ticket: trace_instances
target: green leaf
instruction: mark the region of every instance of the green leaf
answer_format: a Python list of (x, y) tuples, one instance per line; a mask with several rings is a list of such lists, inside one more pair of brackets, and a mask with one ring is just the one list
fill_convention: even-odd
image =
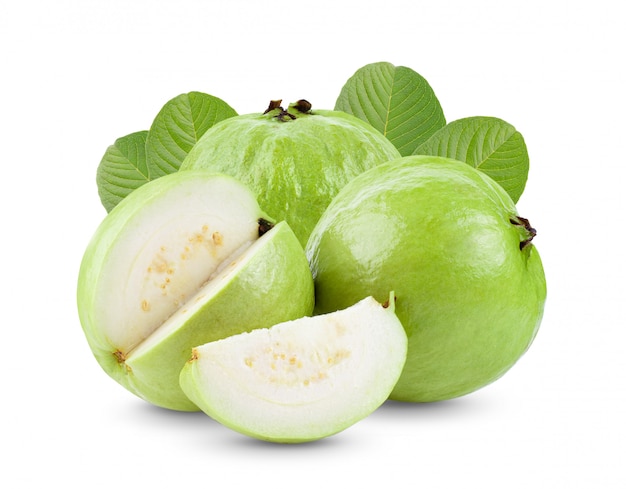
[(150, 180), (146, 158), (146, 141), (149, 131), (139, 131), (117, 139), (114, 144), (108, 147), (97, 169), (96, 180), (99, 196), (104, 207), (109, 212), (123, 199), (134, 190)]
[(441, 129), (415, 150), (414, 154), (422, 154), (442, 156), (456, 159), (467, 163), (488, 175), (502, 186), (516, 203), (522, 194), (526, 184), (529, 168), (529, 158), (526, 145), (522, 135), (510, 124), (498, 118), (477, 116), (456, 120)]
[(344, 85), (336, 102), (335, 109), (349, 113), (367, 122), (386, 136), (396, 147), (403, 156), (411, 155), (416, 147), (426, 140), (439, 129), (445, 126), (446, 122), (442, 108), (430, 85), (423, 77), (411, 69), (386, 62), (380, 62), (367, 65), (359, 69)]
[(151, 179), (177, 171), (185, 157), (201, 136), (213, 125), (223, 120), (237, 115), (236, 111), (221, 99), (201, 92), (191, 92), (177, 96), (165, 104), (154, 120), (149, 133), (146, 145), (148, 168)]

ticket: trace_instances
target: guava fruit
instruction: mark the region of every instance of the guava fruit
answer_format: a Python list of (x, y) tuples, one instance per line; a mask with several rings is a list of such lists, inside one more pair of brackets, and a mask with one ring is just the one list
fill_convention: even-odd
[(521, 218), (508, 194), (492, 179), (464, 163), (436, 156), (411, 156), (385, 163), (357, 177), (347, 184), (331, 203), (313, 232), (306, 248), (316, 287), (316, 314), (342, 308), (370, 295), (380, 299), (391, 289), (397, 296), (396, 313), (404, 326), (409, 340), (407, 360), (402, 374), (391, 395), (394, 400), (421, 402), (438, 401), (465, 395), (496, 380), (506, 372), (530, 346), (540, 325), (546, 297), (546, 283), (540, 255), (531, 241), (535, 233), (528, 220)]
[(387, 399), (401, 372), (406, 358), (407, 337), (394, 312), (393, 293), (383, 305), (369, 297), (346, 309), (325, 315), (303, 318), (278, 324), (268, 329), (259, 329), (196, 347), (180, 375), (181, 386), (188, 396), (211, 417), (234, 430), (252, 437), (272, 442), (297, 443), (320, 439), (342, 431), (370, 414)]
[(98, 362), (109, 375), (133, 393), (156, 405), (174, 410), (193, 411), (198, 409), (183, 393), (178, 383), (179, 374), (194, 346), (216, 339), (310, 314), (314, 299), (312, 278), (304, 252), (296, 237), (285, 222), (273, 225), (267, 215), (262, 212), (249, 189), (231, 177), (202, 171), (191, 171), (164, 176), (137, 189), (114, 208), (103, 220), (86, 249), (79, 272), (77, 298), (79, 317), (88, 342)]
[(344, 184), (365, 170), (401, 155), (385, 136), (366, 123), (351, 115), (339, 111), (313, 110), (308, 102), (302, 100), (283, 109), (278, 101), (271, 103), (265, 113), (256, 113), (237, 116), (222, 121), (210, 128), (197, 142), (183, 161), (179, 170), (206, 169), (234, 176), (252, 189), (261, 207), (277, 220), (286, 220), (304, 247), (312, 229), (331, 199)]

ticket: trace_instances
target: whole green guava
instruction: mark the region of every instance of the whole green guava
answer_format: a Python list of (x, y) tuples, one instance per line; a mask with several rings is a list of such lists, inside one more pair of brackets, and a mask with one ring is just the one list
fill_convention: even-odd
[(409, 337), (408, 357), (402, 374), (391, 395), (391, 399), (419, 402), (437, 401), (465, 395), (500, 378), (528, 348), (536, 335), (542, 317), (546, 295), (545, 275), (537, 249), (531, 242), (536, 232), (526, 219), (519, 217), (512, 200), (497, 183), (465, 163), (434, 156), (411, 156), (388, 162), (366, 172), (349, 182), (334, 199), (312, 233), (306, 249), (314, 277), (316, 292), (315, 313), (323, 313), (344, 308), (370, 295), (382, 301), (390, 289), (397, 295), (396, 312)]
[(364, 171), (386, 161), (400, 157), (400, 153), (386, 137), (366, 123), (351, 115), (339, 111), (313, 110), (308, 102), (302, 100), (283, 109), (278, 101), (272, 102), (265, 112), (232, 117), (213, 126), (198, 141), (182, 163), (180, 170), (205, 169), (233, 176), (252, 189), (261, 207), (276, 220), (286, 220), (304, 247), (311, 231), (332, 198), (347, 182)]

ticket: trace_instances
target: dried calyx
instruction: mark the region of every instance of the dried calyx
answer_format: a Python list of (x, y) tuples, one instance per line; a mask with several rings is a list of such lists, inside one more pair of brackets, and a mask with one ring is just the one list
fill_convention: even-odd
[(536, 229), (531, 226), (529, 220), (520, 216), (516, 216), (510, 219), (510, 223), (516, 226), (521, 226), (525, 231), (525, 235), (528, 237), (520, 242), (520, 250), (522, 250), (529, 245), (537, 233)]
[(301, 99), (296, 102), (289, 105), (287, 109), (285, 109), (281, 106), (282, 100), (271, 100), (267, 108), (262, 114), (268, 114), (282, 122), (285, 122), (296, 119), (301, 115), (310, 113), (312, 107), (311, 103), (304, 99)]
[(271, 222), (263, 218), (259, 218), (258, 221), (258, 234), (260, 238), (262, 236), (274, 227), (274, 223)]

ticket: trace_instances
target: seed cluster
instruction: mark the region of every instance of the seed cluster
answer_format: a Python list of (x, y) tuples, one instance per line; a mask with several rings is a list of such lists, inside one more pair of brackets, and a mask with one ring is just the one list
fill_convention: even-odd
[(350, 357), (351, 353), (348, 349), (338, 349), (322, 353), (322, 349), (317, 349), (307, 356), (297, 352), (297, 348), (289, 343), (284, 345), (277, 341), (273, 345), (265, 347), (260, 354), (247, 356), (242, 360), (246, 368), (254, 369), (271, 383), (289, 386), (299, 385), (306, 386), (317, 383), (329, 378), (331, 370), (344, 360)]
[[(161, 292), (161, 296), (173, 295), (173, 304), (177, 307), (186, 300), (186, 294), (175, 290), (178, 284), (174, 277), (182, 262), (188, 261), (200, 252), (204, 253), (208, 252), (214, 259), (217, 255), (218, 251), (224, 244), (224, 237), (219, 230), (212, 231), (208, 224), (203, 224), (199, 232), (194, 232), (184, 240), (182, 246), (172, 249), (164, 245), (160, 246), (146, 270), (147, 277)], [(140, 307), (143, 312), (150, 312), (152, 303), (145, 297), (140, 303)]]

